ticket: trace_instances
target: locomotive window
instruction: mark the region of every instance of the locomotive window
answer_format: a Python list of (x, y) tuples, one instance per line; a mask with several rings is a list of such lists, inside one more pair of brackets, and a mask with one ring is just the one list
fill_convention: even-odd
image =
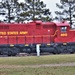
[(61, 32), (66, 32), (67, 31), (67, 27), (66, 26), (62, 26), (64, 27), (61, 27)]

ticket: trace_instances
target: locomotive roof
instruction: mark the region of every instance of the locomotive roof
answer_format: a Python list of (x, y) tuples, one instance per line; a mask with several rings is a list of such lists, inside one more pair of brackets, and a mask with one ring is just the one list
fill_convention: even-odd
[(60, 22), (62, 23), (55, 23), (57, 27), (58, 26), (70, 26), (69, 23), (65, 22)]
[(0, 25), (36, 25), (34, 24), (39, 25), (37, 24), (42, 25), (49, 25), (62, 26), (71, 26), (66, 22), (55, 23), (53, 22), (45, 22), (38, 21), (34, 22), (24, 23), (0, 23)]

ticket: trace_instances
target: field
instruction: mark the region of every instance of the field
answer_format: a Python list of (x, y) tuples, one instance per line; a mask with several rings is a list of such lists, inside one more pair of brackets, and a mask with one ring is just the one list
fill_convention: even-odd
[(41, 57), (34, 56), (20, 57), (0, 57), (0, 75), (75, 75), (75, 54), (70, 54), (72, 55), (68, 54), (64, 54), (66, 55), (57, 55), (43, 56), (39, 56)]

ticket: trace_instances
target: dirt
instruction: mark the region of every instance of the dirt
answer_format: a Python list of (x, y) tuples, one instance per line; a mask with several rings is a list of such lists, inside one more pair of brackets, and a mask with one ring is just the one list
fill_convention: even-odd
[(58, 66), (56, 67), (65, 66), (75, 66), (75, 62), (73, 63), (66, 63), (54, 64), (48, 64), (36, 65), (0, 65), (0, 68), (23, 68), (27, 67), (32, 68), (45, 67), (54, 67)]

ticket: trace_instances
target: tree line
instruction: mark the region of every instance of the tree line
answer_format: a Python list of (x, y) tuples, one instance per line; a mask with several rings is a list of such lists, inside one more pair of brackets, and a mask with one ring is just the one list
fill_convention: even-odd
[(43, 3), (45, 2), (38, 0), (24, 0), (24, 2), (19, 3), (19, 1), (17, 0), (2, 0), (0, 3), (0, 8), (2, 11), (1, 10), (0, 15), (5, 15), (5, 19), (2, 21), (9, 22), (13, 22), (11, 21), (18, 22), (23, 22), (27, 20), (27, 21), (32, 20), (38, 20), (47, 21), (51, 21), (52, 19), (51, 12), (47, 7), (46, 9), (46, 4)]
[(71, 27), (75, 25), (75, 0), (60, 0), (60, 4), (56, 3), (56, 5), (60, 10), (59, 11), (55, 11), (56, 16), (55, 19), (60, 20), (64, 20), (68, 21), (71, 26)]
[[(56, 3), (56, 7), (60, 9), (61, 10), (57, 11), (55, 9), (55, 13), (56, 15), (53, 19), (52, 15), (53, 16), (50, 9), (52, 7), (48, 8), (47, 8), (45, 3), (43, 1), (39, 0), (24, 0), (24, 2), (19, 2), (19, 0), (0, 0), (0, 17), (1, 15), (3, 19), (0, 19), (1, 22), (10, 22), (8, 23), (13, 22), (21, 22), (33, 20), (40, 20), (45, 22), (48, 21), (52, 21), (57, 20), (58, 21), (65, 20), (69, 22), (71, 26), (74, 25), (75, 21), (75, 11), (74, 13), (75, 9), (75, 1), (73, 0), (60, 0), (60, 4)], [(4, 19), (3, 17), (4, 15)]]

